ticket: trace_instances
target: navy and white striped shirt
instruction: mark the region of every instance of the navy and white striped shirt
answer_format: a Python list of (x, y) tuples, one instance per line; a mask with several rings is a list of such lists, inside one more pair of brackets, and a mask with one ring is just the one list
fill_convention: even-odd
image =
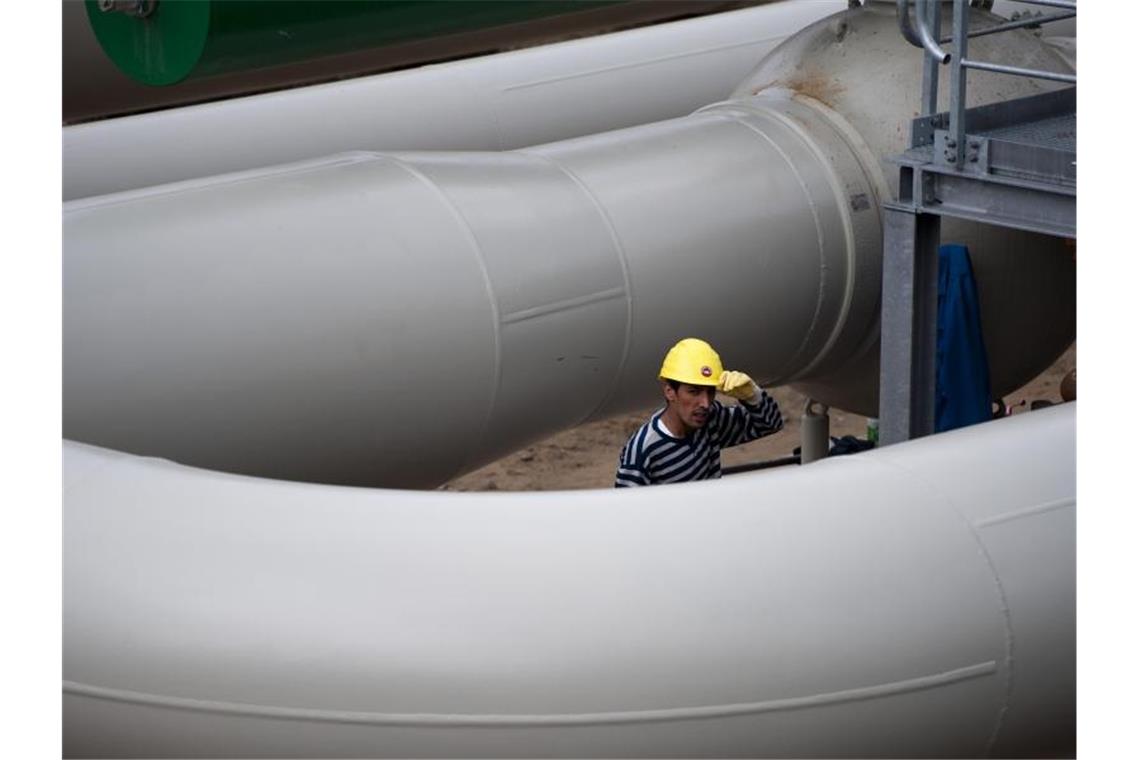
[(682, 439), (671, 435), (660, 420), (665, 408), (660, 409), (631, 436), (622, 451), (614, 487), (620, 487), (683, 482), (721, 477), (720, 449), (745, 443), (779, 431), (784, 425), (777, 403), (762, 389), (755, 405), (743, 402), (728, 407), (714, 400), (707, 423)]

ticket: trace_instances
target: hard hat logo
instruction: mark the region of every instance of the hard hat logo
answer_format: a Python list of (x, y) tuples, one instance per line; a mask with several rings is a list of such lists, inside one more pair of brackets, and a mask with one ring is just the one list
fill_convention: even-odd
[(663, 362), (658, 376), (662, 379), (667, 379), (695, 385), (708, 386), (715, 386), (723, 372), (723, 368), (720, 357), (707, 342), (694, 338), (687, 338), (680, 341), (669, 350)]

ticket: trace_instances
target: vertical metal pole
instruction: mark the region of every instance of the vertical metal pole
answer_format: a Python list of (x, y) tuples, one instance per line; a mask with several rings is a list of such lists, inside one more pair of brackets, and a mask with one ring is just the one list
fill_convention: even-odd
[(946, 145), (952, 150), (954, 167), (962, 168), (965, 155), (965, 130), (964, 113), (966, 106), (966, 85), (967, 69), (961, 65), (967, 56), (969, 9), (968, 0), (954, 0), (953, 41), (953, 48), (951, 52), (951, 81), (949, 115), (950, 120), (949, 129), (951, 144)]
[[(921, 115), (932, 115), (938, 112), (938, 90), (940, 62), (930, 55), (924, 52), (923, 81), (923, 88), (921, 110)], [(928, 15), (926, 22), (934, 39), (940, 40), (941, 2), (932, 2), (927, 5)]]
[(808, 399), (801, 421), (801, 449), (800, 464), (806, 464), (824, 458), (828, 456), (830, 443), (828, 405), (821, 405), (820, 412), (815, 412), (812, 407), (819, 403), (812, 399)]
[(880, 445), (897, 443), (933, 433), (936, 371), (938, 246), (940, 239), (940, 216), (889, 206), (884, 206), (884, 222), (879, 419)]

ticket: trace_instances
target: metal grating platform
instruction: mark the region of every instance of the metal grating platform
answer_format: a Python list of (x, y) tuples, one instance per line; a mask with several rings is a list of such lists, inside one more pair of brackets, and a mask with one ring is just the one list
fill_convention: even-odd
[(1021, 124), (1013, 125), (980, 131), (979, 136), (987, 138), (1025, 145), (1034, 145), (1055, 150), (1076, 153), (1076, 113), (1070, 113)]
[(1070, 238), (1076, 235), (1076, 87), (965, 110), (965, 141), (961, 169), (957, 165), (957, 152), (948, 127), (950, 116), (945, 112), (916, 119), (912, 124), (912, 148), (895, 158), (900, 167), (899, 200), (887, 205), (911, 212), (959, 217)]

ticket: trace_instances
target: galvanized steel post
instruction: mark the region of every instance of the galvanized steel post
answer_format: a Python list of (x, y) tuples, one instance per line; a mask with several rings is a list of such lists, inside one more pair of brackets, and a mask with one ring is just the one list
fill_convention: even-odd
[(938, 250), (941, 222), (940, 217), (890, 205), (884, 208), (884, 242), (879, 415), (881, 445), (887, 445), (931, 434), (934, 430), (936, 362)]

